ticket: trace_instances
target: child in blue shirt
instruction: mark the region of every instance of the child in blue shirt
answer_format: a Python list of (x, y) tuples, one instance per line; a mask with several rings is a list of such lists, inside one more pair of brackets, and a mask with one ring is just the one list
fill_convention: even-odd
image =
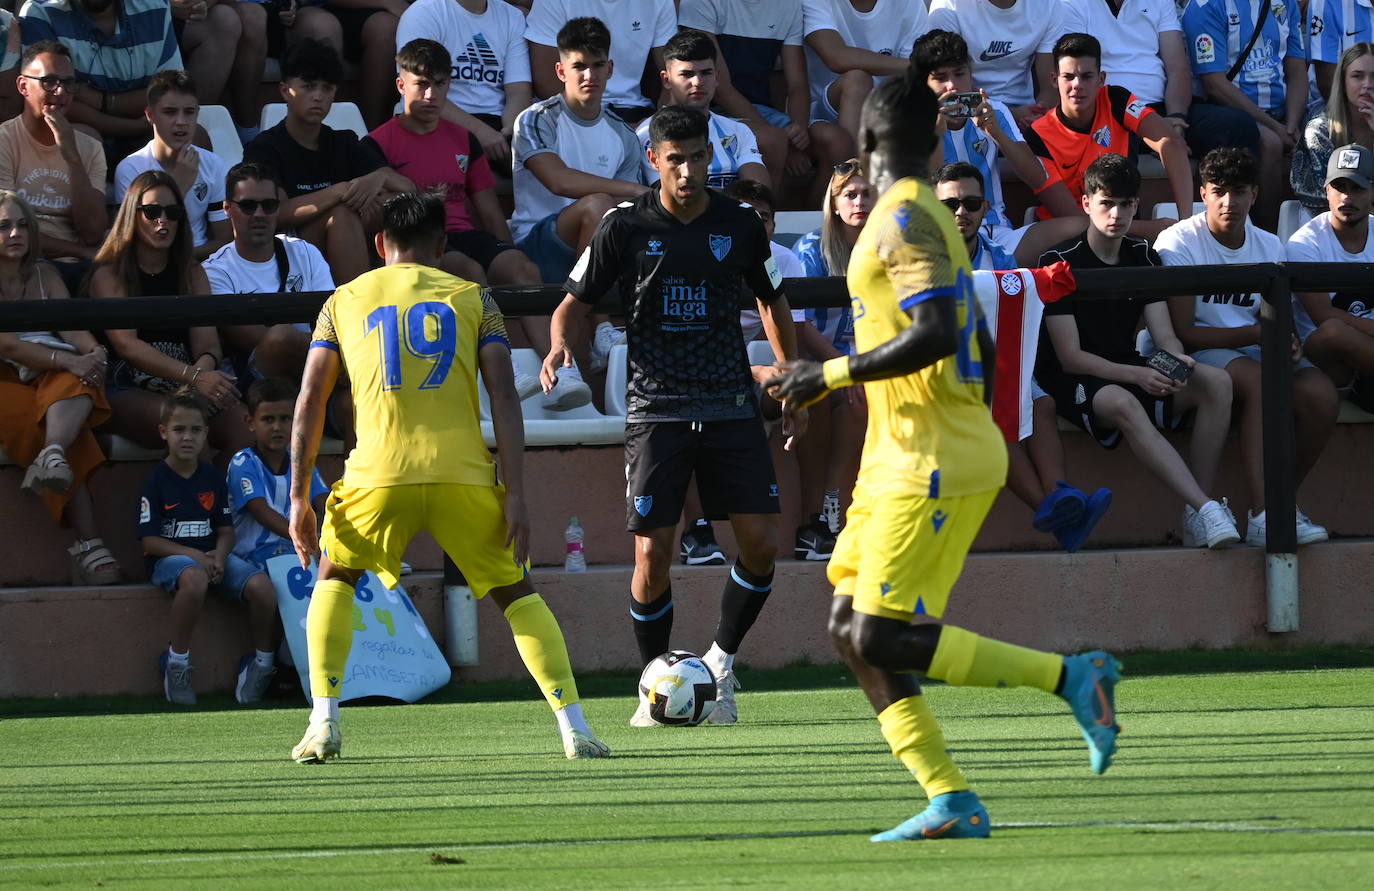
[[(288, 449), (297, 390), (290, 382), (280, 378), (267, 378), (256, 381), (248, 390), (245, 401), (248, 411), (247, 424), (255, 439), (255, 444), (238, 452), (231, 461), (228, 471), (228, 489), (235, 533), (234, 554), (264, 571), (267, 560), (277, 555), (295, 553), (289, 533), (291, 470)], [(325, 498), (329, 490), (316, 470), (311, 481), (311, 502), (318, 517), (323, 515)]]
[(239, 673), (236, 695), (240, 702), (259, 701), (273, 673), (277, 614), (275, 590), (265, 574), (232, 553), (234, 538), (230, 507), (223, 476), (200, 458), (208, 432), (208, 409), (199, 396), (183, 391), (167, 396), (162, 406), (158, 431), (168, 446), (168, 456), (154, 468), (142, 487), (138, 530), (150, 580), (173, 595), (171, 643), (159, 659), (166, 698), (176, 704), (193, 705), (197, 701), (191, 682), (189, 643), (208, 590), (248, 603), (257, 658), (247, 658)]

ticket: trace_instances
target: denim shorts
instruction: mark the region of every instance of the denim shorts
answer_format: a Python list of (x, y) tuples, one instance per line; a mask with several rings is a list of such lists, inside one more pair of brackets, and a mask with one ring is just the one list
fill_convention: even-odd
[(542, 282), (560, 286), (564, 283), (577, 259), (574, 250), (561, 239), (557, 232), (558, 212), (547, 216), (534, 225), (518, 245), (538, 266)]
[[(223, 577), (219, 583), (210, 585), (208, 589), (229, 599), (242, 600), (245, 587), (250, 578), (263, 571), (236, 555), (230, 554), (226, 561)], [(151, 575), (152, 582), (169, 593), (175, 593), (180, 575), (187, 569), (199, 565), (197, 561), (187, 555), (173, 555), (158, 559), (154, 565)]]
[(769, 124), (784, 129), (792, 123), (790, 116), (784, 112), (770, 106), (759, 103), (753, 103), (753, 106), (763, 120)]

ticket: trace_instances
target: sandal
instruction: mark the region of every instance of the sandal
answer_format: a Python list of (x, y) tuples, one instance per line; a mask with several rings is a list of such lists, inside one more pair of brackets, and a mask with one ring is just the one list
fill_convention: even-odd
[(26, 472), (21, 489), (39, 495), (42, 489), (48, 489), (57, 494), (64, 494), (73, 483), (74, 475), (66, 457), (63, 447), (57, 444), (51, 444), (40, 451)]
[(123, 579), (121, 566), (100, 537), (84, 540), (77, 540), (68, 551), (72, 558), (73, 584), (77, 586), (119, 584)]

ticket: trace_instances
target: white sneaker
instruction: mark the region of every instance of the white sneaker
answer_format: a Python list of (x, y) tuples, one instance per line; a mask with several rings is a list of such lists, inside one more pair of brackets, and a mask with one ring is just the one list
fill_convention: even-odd
[[(1327, 529), (1311, 521), (1299, 508), (1296, 512), (1296, 544), (1300, 546), (1328, 540), (1329, 534)], [(1247, 513), (1247, 526), (1246, 543), (1253, 546), (1264, 547), (1266, 543), (1267, 526), (1266, 521), (1267, 511), (1257, 514)]]
[(715, 708), (708, 717), (707, 722), (715, 724), (732, 724), (737, 722), (738, 718), (737, 704), (734, 691), (741, 686), (732, 669), (718, 674), (716, 683), (717, 691), (717, 700)]
[(624, 331), (616, 328), (607, 322), (602, 322), (597, 327), (590, 347), (589, 358), (589, 370), (594, 373), (604, 370), (607, 366), (610, 352), (613, 347), (626, 342), (626, 335)]
[(1241, 537), (1236, 527), (1234, 516), (1226, 502), (1226, 498), (1219, 501), (1213, 500), (1205, 503), (1200, 511), (1195, 511), (1190, 507), (1185, 509), (1183, 520), (1183, 544), (1188, 547), (1206, 547), (1214, 549), (1227, 547), (1240, 541)]
[(566, 757), (571, 760), (581, 759), (610, 757), (611, 751), (609, 747), (589, 731), (570, 729), (562, 737)]
[(513, 367), (514, 384), (518, 399), (522, 402), (540, 392), (542, 387), (537, 377), (519, 371)]
[(566, 411), (588, 404), (592, 399), (591, 389), (584, 381), (578, 369), (574, 366), (560, 369), (558, 373), (558, 382), (551, 391), (543, 396), (542, 407), (549, 411)]
[(641, 698), (635, 712), (630, 719), (629, 724), (633, 727), (651, 727), (658, 725), (650, 716), (647, 703)]

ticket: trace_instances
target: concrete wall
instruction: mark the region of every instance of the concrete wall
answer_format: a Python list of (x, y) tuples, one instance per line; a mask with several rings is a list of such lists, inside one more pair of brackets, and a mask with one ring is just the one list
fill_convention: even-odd
[[(1374, 644), (1374, 614), (1367, 580), (1374, 574), (1374, 540), (1317, 544), (1301, 551), (1301, 631), (1271, 636), (1264, 627), (1263, 551), (1249, 547), (1217, 552), (1169, 547), (1063, 553), (1001, 553), (972, 555), (954, 592), (947, 621), (1014, 642), (1052, 650), (1256, 646), (1286, 647), (1319, 643)], [(159, 694), (156, 660), (167, 641), (168, 597), (147, 585), (106, 588), (41, 588), (0, 590), (0, 697), (53, 697), (91, 694)], [(583, 575), (538, 570), (534, 583), (560, 619), (578, 672), (637, 670), (637, 656), (627, 612), (629, 566), (595, 566)], [(779, 667), (804, 659), (823, 665), (837, 661), (824, 631), (831, 593), (820, 564), (779, 563), (774, 595), (740, 657), (748, 666)], [(198, 691), (229, 691), (240, 657), (251, 649), (243, 610), (211, 599), (192, 646)], [(678, 567), (672, 576), (676, 606), (674, 646), (701, 651), (710, 644), (726, 567)], [(504, 620), (493, 606), (478, 607), (480, 665), (455, 671), (456, 682), (525, 676)], [(444, 642), (441, 584), (438, 574), (421, 572), (404, 583), (437, 640)]]

